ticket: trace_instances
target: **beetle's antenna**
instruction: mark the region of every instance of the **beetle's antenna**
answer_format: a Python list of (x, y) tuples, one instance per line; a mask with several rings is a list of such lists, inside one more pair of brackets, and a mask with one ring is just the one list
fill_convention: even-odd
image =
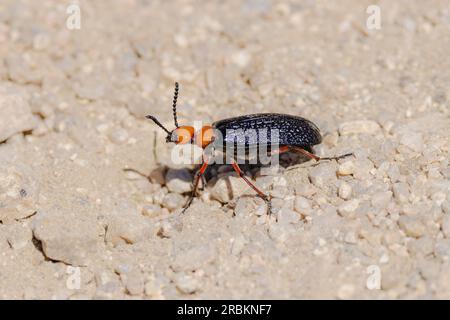
[(175, 88), (173, 102), (173, 114), (175, 126), (178, 128), (179, 126), (177, 120), (177, 114), (176, 109), (178, 94), (179, 86), (178, 82), (175, 82)]
[(151, 120), (166, 132), (170, 135), (172, 133), (162, 125), (154, 116), (148, 115), (147, 114), (146, 118)]

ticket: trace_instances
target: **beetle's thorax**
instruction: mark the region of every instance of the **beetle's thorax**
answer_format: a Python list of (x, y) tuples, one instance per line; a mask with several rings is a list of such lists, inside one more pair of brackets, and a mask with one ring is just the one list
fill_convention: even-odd
[(212, 126), (206, 125), (199, 130), (195, 131), (194, 127), (190, 126), (180, 126), (172, 131), (170, 135), (166, 139), (167, 142), (173, 142), (176, 144), (195, 144), (201, 148), (205, 148), (214, 141), (214, 131)]

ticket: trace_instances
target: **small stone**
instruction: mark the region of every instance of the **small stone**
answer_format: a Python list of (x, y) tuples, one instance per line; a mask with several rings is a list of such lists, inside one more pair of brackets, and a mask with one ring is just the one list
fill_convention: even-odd
[(106, 240), (115, 246), (121, 244), (132, 244), (151, 237), (153, 230), (149, 220), (142, 216), (134, 206), (124, 204), (122, 208), (118, 208), (117, 211), (111, 213), (107, 218), (107, 225)]
[(338, 190), (338, 194), (342, 199), (347, 200), (351, 197), (352, 193), (352, 188), (350, 184), (346, 182), (342, 181), (340, 185)]
[(144, 291), (144, 281), (143, 276), (141, 271), (137, 269), (133, 269), (130, 271), (125, 273), (121, 273), (120, 276), (121, 280), (129, 294), (134, 295), (141, 295)]
[(385, 208), (391, 200), (392, 198), (392, 192), (390, 191), (382, 191), (384, 192), (379, 192), (374, 194), (371, 199), (371, 203), (373, 207), (378, 209)]
[(241, 68), (246, 67), (251, 60), (251, 55), (248, 51), (244, 50), (239, 50), (231, 55), (231, 61), (236, 65)]
[(395, 198), (398, 202), (404, 203), (408, 202), (409, 196), (409, 187), (407, 183), (402, 182), (398, 182), (393, 185), (393, 194)]
[(95, 215), (81, 214), (61, 209), (57, 210), (56, 209), (44, 212), (39, 212), (33, 221), (33, 226), (32, 226), (34, 237), (42, 242), (42, 248), (46, 256), (52, 260), (61, 261), (67, 264), (78, 266), (85, 266), (93, 261), (93, 257), (97, 254), (100, 242), (103, 241), (101, 234), (102, 228), (98, 225)]
[(445, 214), (442, 219), (442, 221), (441, 228), (444, 235), (447, 239), (450, 239), (450, 214)]
[(16, 134), (34, 129), (37, 125), (37, 122), (31, 112), (30, 104), (21, 95), (9, 93), (4, 87), (0, 87), (0, 108), (1, 112), (0, 123), (0, 142), (4, 141)]
[(200, 288), (200, 283), (197, 279), (190, 275), (181, 274), (177, 274), (174, 280), (176, 286), (178, 290), (185, 294), (192, 294), (199, 290)]
[(164, 297), (162, 291), (162, 285), (161, 281), (158, 281), (153, 275), (145, 284), (145, 295), (151, 298), (156, 299), (163, 299)]
[(283, 224), (278, 223), (274, 224), (270, 224), (269, 229), (269, 237), (275, 241), (282, 243), (286, 242), (289, 238), (295, 231), (294, 226), (291, 224)]
[(24, 248), (31, 243), (32, 237), (32, 233), (31, 229), (25, 226), (18, 223), (16, 223), (9, 225), (5, 225), (6, 233), (6, 239), (8, 243), (13, 249), (18, 250)]
[(192, 188), (192, 181), (193, 177), (189, 170), (185, 169), (168, 169), (165, 177), (166, 185), (169, 191), (180, 194), (190, 192)]
[(272, 190), (270, 190), (270, 195), (275, 198), (279, 198), (283, 199), (287, 197), (290, 194), (289, 189), (288, 187), (284, 186), (274, 186)]
[(142, 215), (153, 218), (156, 217), (160, 216), (162, 213), (162, 207), (156, 204), (147, 204), (149, 205), (144, 205), (142, 209)]
[(423, 151), (424, 146), (422, 134), (418, 132), (406, 132), (401, 136), (400, 141), (401, 144), (406, 146), (414, 151), (419, 153)]
[(259, 197), (255, 196), (250, 197), (244, 196), (238, 199), (236, 203), (235, 209), (234, 211), (236, 216), (250, 216), (252, 215), (261, 216), (267, 213), (268, 208), (264, 200)]
[(357, 120), (353, 121), (347, 122), (342, 123), (339, 127), (339, 131), (340, 135), (360, 134), (361, 133), (373, 134), (378, 132), (382, 129), (381, 128), (377, 122), (370, 120)]
[(356, 232), (350, 231), (348, 232), (347, 232), (344, 238), (344, 241), (349, 244), (356, 244), (357, 242), (357, 237), (355, 233)]
[(294, 209), (298, 212), (303, 214), (308, 213), (309, 213), (311, 209), (311, 205), (309, 200), (304, 197), (300, 196), (297, 196), (294, 201)]
[(122, 128), (118, 128), (120, 129), (114, 130), (109, 134), (110, 141), (114, 143), (120, 145), (120, 144), (124, 144), (128, 139), (128, 131)]
[(309, 178), (311, 182), (312, 183), (319, 188), (328, 186), (332, 184), (337, 179), (336, 176), (335, 169), (333, 165), (329, 163), (326, 163), (318, 165), (309, 171)]
[(162, 206), (172, 211), (183, 206), (185, 202), (185, 198), (181, 195), (177, 193), (169, 193), (164, 196), (162, 203)]
[(36, 212), (40, 191), (39, 185), (33, 172), (26, 167), (18, 164), (14, 164), (0, 161), (0, 221), (7, 223), (30, 216)]
[(353, 200), (348, 200), (343, 203), (339, 206), (337, 212), (338, 210), (339, 215), (346, 218), (354, 218), (356, 214), (356, 212), (355, 212), (359, 205), (359, 200), (357, 199), (351, 199)]
[(355, 166), (354, 162), (350, 160), (343, 163), (339, 164), (337, 172), (338, 175), (343, 176), (350, 175), (354, 173)]
[(418, 238), (424, 235), (426, 231), (426, 227), (417, 217), (413, 216), (401, 216), (398, 221), (400, 228), (404, 231), (406, 235), (411, 237)]
[(233, 173), (229, 174), (226, 174), (218, 178), (213, 186), (210, 191), (211, 193), (211, 198), (218, 201), (222, 203), (227, 203), (236, 198), (248, 192), (250, 193), (251, 188), (247, 184), (244, 180), (237, 176)]
[(123, 294), (124, 289), (120, 281), (116, 280), (113, 280), (97, 286), (95, 294), (94, 299), (105, 299), (107, 300), (120, 298)]
[(412, 241), (408, 242), (408, 251), (412, 254), (418, 256), (427, 256), (432, 254), (434, 250), (435, 246), (433, 239), (429, 236), (424, 236), (418, 239), (413, 239)]

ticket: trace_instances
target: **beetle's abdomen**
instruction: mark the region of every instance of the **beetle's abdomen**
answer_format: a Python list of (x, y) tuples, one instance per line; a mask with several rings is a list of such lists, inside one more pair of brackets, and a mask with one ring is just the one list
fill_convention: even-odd
[(315, 124), (308, 120), (301, 117), (290, 115), (270, 113), (254, 114), (221, 120), (213, 123), (213, 127), (219, 131), (222, 135), (224, 144), (231, 143), (235, 145), (247, 147), (267, 141), (267, 143), (277, 140), (279, 145), (289, 145), (303, 147), (311, 146), (321, 143), (322, 139), (319, 129)]

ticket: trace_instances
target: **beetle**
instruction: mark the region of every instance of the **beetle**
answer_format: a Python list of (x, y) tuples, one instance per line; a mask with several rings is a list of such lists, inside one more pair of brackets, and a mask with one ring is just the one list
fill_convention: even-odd
[[(292, 115), (275, 113), (264, 113), (245, 115), (216, 121), (211, 125), (204, 126), (196, 132), (193, 126), (178, 125), (176, 108), (179, 90), (179, 85), (176, 81), (172, 107), (175, 129), (169, 130), (155, 117), (151, 115), (146, 116), (167, 133), (166, 142), (178, 144), (196, 144), (204, 150), (215, 142), (220, 134), (222, 139), (215, 146), (227, 153), (226, 144), (234, 145), (234, 150), (244, 149), (247, 153), (250, 149), (260, 146), (261, 142), (259, 135), (254, 136), (246, 134), (247, 131), (264, 129), (277, 130), (277, 144), (276, 149), (268, 142), (268, 154), (281, 154), (289, 151), (302, 154), (315, 161), (324, 160), (337, 160), (354, 154), (350, 153), (333, 157), (320, 157), (314, 154), (311, 147), (322, 142), (322, 138), (319, 128), (312, 122), (304, 118)], [(249, 180), (239, 166), (236, 151), (231, 157), (231, 165), (238, 175), (267, 203), (269, 214), (271, 213), (271, 204), (269, 196), (262, 191)], [(203, 157), (201, 166), (194, 176), (193, 187), (189, 198), (181, 213), (184, 213), (191, 204), (197, 192), (198, 185), (210, 163), (207, 158)], [(270, 141), (270, 132), (265, 142)]]

